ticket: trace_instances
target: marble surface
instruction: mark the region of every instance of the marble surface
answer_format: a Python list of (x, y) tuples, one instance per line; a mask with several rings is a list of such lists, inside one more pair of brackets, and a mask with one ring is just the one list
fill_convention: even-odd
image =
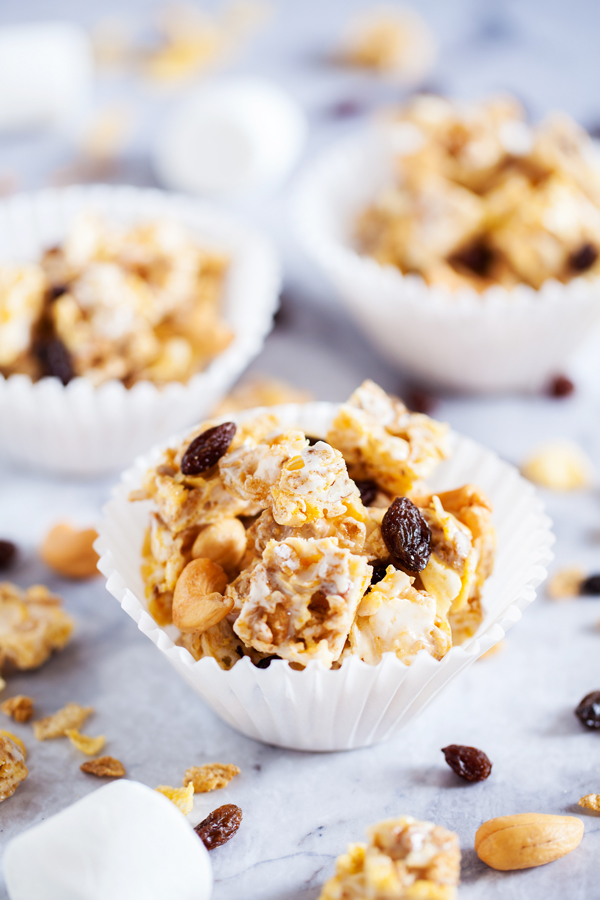
[[(461, 899), (589, 900), (599, 895), (600, 818), (575, 806), (582, 794), (600, 791), (600, 734), (584, 731), (572, 711), (585, 692), (600, 688), (600, 600), (586, 599), (552, 604), (543, 593), (509, 634), (504, 651), (471, 667), (407, 730), (390, 743), (345, 754), (304, 754), (266, 747), (238, 735), (206, 708), (106, 592), (101, 579), (71, 585), (51, 575), (36, 557), (36, 548), (51, 522), (66, 517), (85, 525), (94, 521), (110, 490), (111, 478), (92, 483), (53, 479), (0, 467), (0, 536), (16, 540), (23, 554), (11, 577), (21, 585), (42, 581), (62, 593), (79, 626), (73, 643), (40, 671), (12, 677), (4, 696), (20, 692), (32, 695), (42, 715), (72, 700), (97, 707), (86, 731), (108, 735), (107, 751), (124, 760), (129, 776), (147, 784), (178, 783), (186, 767), (208, 761), (236, 762), (243, 772), (221, 793), (196, 796), (193, 823), (225, 801), (241, 805), (245, 820), (236, 838), (213, 854), (216, 900), (315, 900), (336, 856), (378, 819), (405, 813), (433, 820), (459, 832), (463, 854)], [(562, 105), (588, 126), (600, 122), (597, 45), (600, 7), (588, 2), (511, 2), (503, 5), (463, 0), (450, 4), (433, 0), (419, 5), (441, 42), (440, 58), (430, 82), (460, 96), (475, 96), (497, 88), (515, 89), (535, 115)], [(286, 377), (324, 399), (341, 400), (366, 376), (388, 389), (403, 390), (403, 378), (379, 360), (295, 246), (285, 191), (263, 203), (245, 206), (245, 211), (273, 233), (285, 260), (288, 285), (280, 321), (253, 369)], [(360, 119), (339, 121), (326, 114), (332, 103), (358, 97), (367, 107), (392, 95), (391, 89), (372, 80), (333, 69), (322, 62), (349, 10), (365, 4), (287, 0), (236, 69), (274, 76), (303, 102), (313, 124), (308, 156), (338, 134), (359, 126)], [(541, 397), (441, 398), (435, 414), (515, 463), (544, 438), (571, 436), (598, 462), (600, 441), (597, 353), (592, 345), (573, 364), (579, 391), (561, 401)], [(494, 872), (479, 861), (472, 848), (476, 827), (491, 816), (530, 811), (579, 815), (585, 823), (585, 838), (576, 852), (545, 868), (514, 873)], [(0, 812), (0, 851), (12, 835), (59, 810), (99, 785), (79, 771), (80, 755), (64, 741), (34, 742), (29, 726), (9, 724), (29, 746), (30, 777)], [(557, 536), (555, 567), (576, 562), (593, 571), (600, 568), (600, 503), (596, 490), (546, 498)], [(121, 178), (151, 184), (147, 145), (167, 101), (149, 96), (139, 85), (106, 78), (98, 86), (98, 104), (126, 97), (136, 108), (136, 127)], [(41, 186), (72, 151), (64, 134), (16, 138), (0, 142), (0, 170), (18, 169), (21, 187)], [(90, 23), (102, 12), (147, 13), (151, 6), (138, 0), (104, 3), (101, 9), (72, 0), (7, 0), (0, 6), (0, 21), (69, 16)], [(489, 781), (478, 785), (459, 782), (443, 761), (440, 748), (451, 742), (484, 748), (495, 765)]]

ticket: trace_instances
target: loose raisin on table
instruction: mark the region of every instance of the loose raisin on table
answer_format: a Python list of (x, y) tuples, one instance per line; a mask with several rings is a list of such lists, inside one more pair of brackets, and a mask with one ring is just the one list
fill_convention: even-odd
[(242, 810), (234, 804), (226, 804), (213, 811), (200, 823), (194, 829), (209, 851), (224, 844), (237, 832), (242, 820)]
[(199, 435), (189, 445), (182, 459), (181, 466), (182, 474), (193, 475), (201, 474), (214, 466), (227, 451), (235, 435), (237, 428), (233, 422), (226, 422), (220, 425), (210, 428)]
[(389, 566), (389, 562), (384, 560), (374, 560), (369, 563), (373, 568), (373, 573), (371, 579), (371, 585), (375, 584), (381, 581), (385, 577), (387, 568)]
[(581, 595), (596, 596), (600, 595), (600, 574), (595, 574), (586, 578), (580, 585), (579, 592)]
[(257, 668), (264, 669), (268, 668), (273, 660), (282, 659), (277, 655), (270, 655), (260, 660), (255, 664)]
[(377, 484), (372, 480), (366, 479), (364, 480), (355, 480), (355, 483), (360, 493), (361, 499), (363, 504), (368, 507), (375, 501), (378, 491)]
[(8, 569), (12, 565), (16, 558), (17, 552), (17, 547), (13, 542), (6, 540), (0, 540), (0, 570)]
[(593, 691), (585, 696), (581, 701), (575, 710), (575, 714), (584, 726), (591, 729), (600, 729), (600, 691)]
[(324, 439), (310, 435), (305, 435), (307, 442), (308, 440), (309, 446), (314, 446), (316, 443), (321, 442), (327, 443)]
[(66, 386), (75, 376), (75, 374), (69, 352), (63, 342), (57, 338), (49, 338), (37, 342), (34, 346), (34, 351), (40, 363), (43, 376), (50, 377), (56, 377)]
[(431, 554), (431, 530), (416, 506), (407, 497), (400, 497), (395, 499), (388, 509), (383, 519), (381, 527), (381, 533), (393, 563), (398, 567), (413, 573), (421, 572), (427, 565)]
[(567, 376), (559, 375), (553, 379), (548, 388), (549, 395), (556, 398), (561, 398), (571, 395), (575, 390), (575, 384)]
[(456, 267), (464, 267), (481, 277), (486, 277), (489, 273), (495, 257), (493, 251), (488, 245), (481, 241), (477, 241), (460, 250), (450, 258), (450, 263)]
[(424, 414), (430, 414), (435, 408), (438, 402), (436, 397), (420, 388), (413, 387), (403, 393), (403, 398), (409, 410), (413, 412)]
[(594, 265), (598, 257), (598, 250), (592, 243), (584, 243), (581, 248), (573, 253), (569, 258), (569, 265), (572, 270), (576, 272), (582, 272), (586, 271)]
[(488, 778), (491, 772), (492, 765), (489, 759), (485, 753), (473, 747), (460, 745), (449, 745), (442, 749), (447, 763), (457, 775), (468, 781), (473, 782), (483, 781)]

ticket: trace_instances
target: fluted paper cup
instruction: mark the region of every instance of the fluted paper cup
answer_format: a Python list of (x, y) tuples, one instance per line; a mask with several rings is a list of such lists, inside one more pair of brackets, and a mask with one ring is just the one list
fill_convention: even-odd
[(346, 306), (383, 357), (424, 384), (471, 392), (538, 390), (563, 369), (574, 351), (600, 322), (600, 278), (575, 277), (566, 285), (550, 279), (537, 291), (523, 284), (509, 290), (495, 285), (480, 294), (471, 289), (453, 291), (442, 286), (428, 286), (420, 275), (403, 275), (395, 266), (383, 265), (356, 250), (352, 234), (357, 217), (381, 189), (395, 182), (394, 165), (389, 145), (373, 132), (353, 137), (331, 147), (305, 172), (295, 194), (294, 215), (299, 236), (307, 252), (322, 268)]
[(110, 381), (96, 388), (87, 378), (76, 378), (65, 387), (54, 377), (34, 382), (26, 375), (0, 376), (0, 454), (14, 462), (60, 473), (90, 475), (125, 467), (141, 452), (174, 432), (206, 416), (214, 405), (221, 399), (260, 350), (271, 327), (280, 288), (280, 267), (271, 243), (257, 231), (234, 218), (196, 200), (156, 190), (124, 186), (95, 185), (43, 190), (35, 193), (17, 195), (0, 203), (0, 261), (38, 260), (43, 250), (62, 241), (74, 218), (81, 212), (96, 211), (111, 220), (128, 223), (166, 217), (183, 223), (202, 245), (227, 253), (231, 260), (224, 288), (223, 315), (235, 334), (233, 342), (201, 372), (185, 383), (172, 382), (160, 388), (145, 380), (128, 389), (119, 381)]
[[(299, 750), (332, 751), (366, 746), (389, 738), (406, 725), (461, 672), (498, 641), (521, 617), (521, 611), (534, 600), (537, 586), (544, 580), (553, 542), (551, 524), (532, 485), (520, 476), (516, 469), (473, 441), (452, 433), (450, 458), (441, 465), (430, 483), (434, 490), (446, 490), (470, 482), (482, 488), (492, 500), (498, 545), (495, 570), (484, 586), (484, 619), (478, 633), (464, 645), (452, 648), (440, 662), (422, 649), (409, 667), (389, 652), (373, 667), (354, 657), (346, 660), (338, 670), (327, 670), (320, 661), (313, 661), (302, 671), (292, 670), (286, 661), (273, 661), (267, 669), (258, 669), (246, 656), (225, 672), (212, 657), (195, 661), (187, 650), (175, 644), (179, 633), (175, 626), (159, 627), (148, 612), (140, 568), (142, 547), (151, 502), (128, 502), (129, 491), (139, 488), (144, 472), (158, 461), (162, 448), (156, 448), (126, 471), (103, 512), (96, 548), (100, 556), (99, 568), (107, 579), (107, 589), (199, 696), (232, 727), (258, 741)], [(339, 406), (328, 403), (312, 403), (303, 405), (293, 404), (268, 409), (277, 414), (283, 427), (297, 427), (313, 435), (324, 436)], [(239, 414), (237, 422), (256, 414), (256, 410)]]

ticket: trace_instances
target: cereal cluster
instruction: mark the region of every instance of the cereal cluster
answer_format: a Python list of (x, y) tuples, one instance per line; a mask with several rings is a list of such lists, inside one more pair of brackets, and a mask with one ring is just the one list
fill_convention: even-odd
[(39, 264), (5, 265), (0, 267), (0, 374), (24, 373), (35, 379), (53, 375), (65, 383), (75, 376), (84, 376), (97, 385), (114, 378), (129, 386), (140, 380), (149, 380), (159, 385), (172, 381), (186, 381), (229, 345), (233, 335), (221, 316), (220, 306), (227, 261), (221, 254), (201, 248), (182, 226), (168, 220), (137, 224), (130, 227), (110, 225), (92, 214), (77, 219), (61, 246), (46, 250)]
[(205, 423), (179, 446), (167, 449), (158, 465), (146, 473), (142, 489), (132, 493), (131, 500), (152, 500), (142, 568), (150, 611), (160, 624), (175, 623), (181, 632), (180, 642), (197, 659), (210, 655), (225, 669), (245, 655), (262, 668), (275, 656), (302, 668), (314, 659), (335, 668), (352, 654), (373, 665), (388, 651), (409, 665), (421, 649), (440, 660), (452, 645), (473, 635), (481, 621), (481, 589), (493, 566), (494, 538), (489, 500), (472, 484), (433, 495), (424, 482), (447, 453), (447, 427), (412, 411), (368, 380), (341, 406), (324, 440), (282, 427), (275, 414), (261, 413), (239, 425)]
[(389, 124), (393, 146), (397, 149), (398, 183), (383, 191), (359, 218), (357, 232), (360, 249), (383, 264), (395, 266), (405, 273), (418, 273), (430, 284), (456, 289), (468, 286), (480, 292), (495, 284), (510, 288), (521, 282), (538, 289), (548, 278), (565, 282), (582, 274), (595, 275), (600, 271), (600, 163), (590, 137), (565, 114), (553, 114), (534, 128), (526, 124), (523, 108), (512, 98), (494, 98), (475, 104), (463, 104), (432, 96), (419, 96), (391, 117)]

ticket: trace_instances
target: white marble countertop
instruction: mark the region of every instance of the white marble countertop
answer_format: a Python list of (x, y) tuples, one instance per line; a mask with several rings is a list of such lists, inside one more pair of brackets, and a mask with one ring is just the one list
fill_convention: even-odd
[[(51, 522), (70, 517), (84, 525), (95, 520), (113, 479), (91, 482), (57, 480), (0, 467), (0, 536), (16, 540), (23, 554), (11, 577), (23, 586), (41, 580), (62, 594), (79, 625), (73, 643), (39, 671), (11, 678), (7, 694), (31, 694), (43, 715), (72, 700), (97, 707), (88, 732), (108, 735), (107, 751), (124, 760), (129, 776), (150, 785), (178, 782), (188, 765), (211, 761), (235, 762), (243, 773), (219, 794), (196, 795), (193, 823), (224, 802), (237, 803), (245, 816), (237, 837), (212, 854), (216, 880), (213, 900), (314, 900), (348, 841), (362, 840), (365, 827), (383, 817), (406, 814), (430, 819), (459, 832), (463, 854), (461, 899), (588, 900), (599, 895), (600, 817), (575, 806), (580, 795), (600, 791), (600, 735), (581, 728), (572, 711), (584, 694), (600, 687), (600, 599), (553, 603), (542, 594), (509, 634), (504, 651), (466, 671), (416, 722), (390, 743), (344, 754), (303, 754), (262, 746), (235, 733), (204, 706), (107, 593), (101, 579), (70, 585), (51, 575), (36, 557), (36, 547)], [(419, 3), (442, 43), (440, 60), (430, 82), (465, 97), (500, 88), (515, 89), (535, 114), (560, 105), (589, 125), (599, 122), (597, 37), (600, 7), (580, 0), (568, 4), (514, 1), (492, 11), (485, 2)], [(402, 391), (402, 378), (379, 360), (295, 247), (282, 195), (247, 212), (275, 235), (285, 259), (289, 287), (282, 318), (253, 369), (287, 378), (323, 399), (341, 400), (366, 376), (388, 389)], [(332, 102), (357, 97), (370, 104), (390, 93), (373, 81), (335, 71), (319, 62), (354, 2), (279, 3), (275, 21), (237, 68), (276, 77), (305, 103), (313, 126), (310, 151), (358, 123), (327, 118), (323, 111)], [(443, 397), (434, 414), (516, 462), (545, 437), (569, 436), (599, 461), (600, 425), (596, 353), (590, 347), (573, 366), (579, 390), (563, 401), (537, 397), (482, 399)], [(478, 861), (473, 849), (474, 833), (483, 820), (497, 815), (531, 811), (580, 815), (586, 834), (577, 851), (546, 868), (499, 874)], [(30, 776), (0, 812), (0, 851), (10, 837), (99, 786), (79, 771), (79, 754), (63, 741), (35, 743), (27, 725), (9, 727), (24, 737), (30, 752)], [(558, 538), (555, 566), (578, 563), (591, 570), (600, 571), (600, 506), (597, 491), (546, 498)], [(0, 168), (18, 169), (22, 187), (37, 187), (69, 152), (63, 138), (25, 138), (0, 141)], [(451, 743), (472, 744), (486, 751), (495, 766), (487, 783), (461, 783), (446, 766), (439, 748)], [(161, 107), (127, 87), (142, 111), (126, 177), (148, 183), (147, 140)], [(0, 10), (0, 22), (49, 15), (43, 0), (7, 0)], [(90, 21), (95, 17), (74, 0), (54, 0), (53, 14)], [(101, 98), (112, 99), (125, 89), (107, 79), (99, 88)], [(148, 3), (104, 3), (105, 11), (149, 9)]]

